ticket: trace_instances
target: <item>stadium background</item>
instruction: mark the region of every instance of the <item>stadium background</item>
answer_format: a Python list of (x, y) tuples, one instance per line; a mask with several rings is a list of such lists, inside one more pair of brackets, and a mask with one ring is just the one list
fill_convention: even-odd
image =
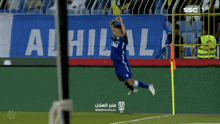
[[(23, 18), (32, 16), (40, 20), (45, 17), (47, 22), (48, 17), (53, 18), (50, 14), (54, 11), (48, 10), (49, 6), (43, 7), (42, 5), (42, 10), (36, 9), (30, 10), (30, 13), (26, 13), (25, 8), (9, 11), (5, 8), (1, 10), (1, 20), (8, 22), (5, 17), (10, 18), (9, 25), (11, 24), (18, 23), (15, 28), (12, 28), (9, 38), (9, 44), (4, 41), (8, 39), (1, 39), (1, 57), (0, 61), (1, 67), (1, 80), (2, 84), (1, 89), (1, 111), (6, 111), (10, 110), (21, 111), (48, 112), (49, 109), (53, 100), (57, 98), (57, 94), (55, 58), (46, 56), (39, 56), (35, 50), (31, 55), (25, 55), (23, 49), (26, 49), (30, 32), (22, 34), (25, 29), (25, 24), (21, 26), (24, 21), (35, 21), (33, 20), (26, 20)], [(147, 63), (137, 66), (133, 65), (131, 68), (134, 78), (155, 84), (156, 93), (155, 97), (150, 96), (150, 94), (142, 90), (137, 95), (129, 97), (125, 95), (127, 90), (122, 83), (118, 82), (115, 76), (111, 63), (109, 64), (108, 56), (94, 56), (95, 59), (105, 58), (108, 64), (93, 65), (87, 64), (83, 65), (79, 63), (77, 65), (73, 64), (70, 68), (70, 99), (74, 99), (74, 112), (95, 112), (95, 104), (100, 103), (116, 103), (119, 101), (125, 101), (126, 105), (125, 112), (132, 113), (171, 113), (171, 93), (169, 65), (164, 63), (169, 63), (169, 60), (154, 60), (161, 64), (153, 64), (149, 68)], [(219, 89), (220, 91), (219, 76), (219, 59), (214, 60), (181, 60), (177, 61), (177, 70), (175, 71), (176, 111), (178, 113), (212, 113), (219, 114), (220, 110)], [(141, 16), (165, 16), (164, 24), (168, 25), (167, 33), (171, 33), (171, 23), (166, 21), (168, 9), (164, 9), (161, 3), (161, 8), (149, 8), (150, 12), (154, 12), (147, 15), (139, 15), (140, 18), (144, 18)], [(90, 17), (94, 19), (98, 16), (102, 18), (115, 17), (109, 13), (105, 14), (105, 10), (99, 8), (90, 10), (91, 14), (85, 13), (76, 13), (77, 15)], [(181, 32), (184, 37), (184, 41), (190, 44), (194, 43), (197, 37), (198, 32), (194, 32), (187, 26)], [(161, 45), (163, 39), (159, 39), (158, 44), (159, 48), (151, 48), (154, 49), (158, 49), (158, 54), (152, 57), (156, 58), (146, 59), (146, 56), (135, 56), (134, 58), (138, 61), (151, 61), (151, 59), (158, 59), (162, 53), (163, 45), (166, 49), (167, 44)], [(128, 18), (136, 16), (129, 12), (133, 10), (124, 11), (123, 17)], [(185, 57), (192, 58), (191, 49), (190, 47), (186, 47)], [(3, 65), (4, 60), (11, 60), (12, 65)], [(196, 64), (189, 64), (189, 61), (195, 61), (201, 63), (198, 68)], [(69, 10), (69, 16), (75, 16), (75, 10)], [(9, 34), (4, 30), (0, 31), (1, 36)], [(181, 21), (180, 23), (184, 28), (187, 22), (188, 21)], [(165, 58), (169, 59), (169, 49), (167, 49)], [(44, 31), (43, 23), (37, 23), (36, 27), (43, 27)], [(80, 59), (89, 59), (88, 56), (82, 55)], [(202, 31), (197, 29), (197, 27), (193, 27), (194, 31)], [(148, 43), (153, 43), (155, 42), (149, 39)], [(162, 38), (163, 32), (163, 28), (160, 35), (161, 38)], [(10, 46), (7, 53), (5, 48)], [(12, 16), (17, 19), (12, 20)], [(1, 23), (1, 27), (6, 26)], [(48, 22), (48, 24), (55, 25), (52, 23)], [(52, 4), (49, 1), (47, 5)], [(138, 46), (134, 45), (136, 47), (140, 46), (140, 41)], [(178, 66), (180, 62), (182, 66)], [(106, 22), (106, 27), (109, 25)], [(217, 53), (217, 57), (219, 57), (218, 52)]]

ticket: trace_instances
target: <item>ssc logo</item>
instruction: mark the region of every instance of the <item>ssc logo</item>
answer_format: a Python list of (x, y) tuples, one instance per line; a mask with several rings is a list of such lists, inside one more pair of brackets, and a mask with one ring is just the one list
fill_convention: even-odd
[(199, 13), (198, 8), (186, 8), (188, 7), (184, 8), (183, 9), (186, 14), (187, 12), (192, 13), (193, 12), (194, 13), (198, 13), (198, 11)]

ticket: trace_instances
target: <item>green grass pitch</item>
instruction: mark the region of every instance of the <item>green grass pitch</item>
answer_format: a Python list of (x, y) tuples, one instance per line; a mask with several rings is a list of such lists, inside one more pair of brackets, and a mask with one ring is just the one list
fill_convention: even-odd
[[(89, 112), (73, 112), (75, 113), (71, 113), (71, 124), (109, 124), (113, 123), (120, 124), (117, 122), (120, 122), (124, 124), (172, 124), (184, 124), (191, 123), (189, 124), (196, 123), (218, 123), (220, 124), (220, 115), (202, 115), (178, 114), (174, 116), (170, 114), (166, 114), (169, 116), (165, 116), (165, 114), (132, 114), (126, 113), (121, 114), (113, 113), (90, 112)], [(0, 112), (0, 124), (48, 124), (49, 118), (49, 113), (47, 112), (16, 112), (11, 115), (7, 112)], [(13, 119), (11, 118), (10, 120), (10, 117), (14, 117)]]

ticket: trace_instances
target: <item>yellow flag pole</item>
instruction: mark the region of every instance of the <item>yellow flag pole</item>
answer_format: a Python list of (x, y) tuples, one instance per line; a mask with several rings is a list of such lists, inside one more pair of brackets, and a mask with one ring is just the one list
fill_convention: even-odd
[(174, 72), (173, 67), (173, 63), (171, 60), (171, 78), (172, 92), (172, 114), (175, 115), (175, 106), (174, 93)]

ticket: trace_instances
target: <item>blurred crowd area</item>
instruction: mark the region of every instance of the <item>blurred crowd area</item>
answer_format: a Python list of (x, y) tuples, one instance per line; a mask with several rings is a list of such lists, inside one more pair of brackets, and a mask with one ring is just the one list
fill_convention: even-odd
[[(172, 9), (176, 1), (177, 0), (67, 0), (67, 6), (68, 10), (89, 10), (85, 13), (79, 13), (82, 14), (161, 14), (161, 9), (163, 10), (163, 14), (172, 14)], [(47, 12), (47, 11), (54, 10), (54, 8), (56, 4), (56, 0), (0, 0), (0, 8), (2, 13), (12, 12), (13, 13), (27, 13), (44, 14), (54, 14), (50, 12), (48, 13)], [(208, 9), (208, 5), (205, 5), (211, 0), (180, 0), (177, 6), (176, 11), (176, 12), (180, 13), (184, 13), (184, 8), (191, 5), (198, 6), (201, 11), (204, 11)], [(217, 0), (216, 7), (217, 8), (219, 8), (219, 0)], [(73, 11), (69, 11), (69, 14), (74, 14)], [(95, 10), (96, 12), (95, 13), (91, 12), (91, 10)], [(31, 12), (33, 11), (32, 10), (38, 10), (36, 11)], [(18, 11), (13, 11), (16, 10)], [(22, 10), (24, 11), (19, 11)], [(182, 16), (181, 19), (183, 18)]]
[[(112, 4), (116, 3), (115, 5), (121, 9), (124, 5), (127, 5), (122, 11), (126, 9), (130, 10), (134, 10), (126, 13), (136, 14), (139, 12), (138, 11), (143, 14), (144, 12), (145, 14), (149, 13), (149, 9), (152, 8), (152, 10), (154, 10), (156, 6), (155, 4), (156, 2), (158, 3), (159, 2), (161, 7), (163, 0), (68, 0), (67, 2), (67, 6), (68, 10), (80, 10), (78, 9), (85, 10), (98, 10), (100, 11), (96, 14), (114, 14), (112, 10), (112, 5), (115, 6)], [(0, 0), (0, 8), (3, 10), (1, 11), (6, 10), (3, 12), (11, 12), (11, 10), (26, 10), (21, 12), (17, 11), (17, 13), (23, 13), (28, 12), (26, 13), (31, 13), (31, 10), (37, 9), (42, 10), (43, 13), (41, 14), (50, 14), (52, 13), (47, 13), (47, 10), (54, 10), (54, 5), (56, 5), (56, 0)], [(91, 12), (89, 12), (85, 14), (91, 14)], [(140, 10), (138, 10), (139, 8), (140, 6)], [(73, 13), (68, 13), (71, 14)]]
[[(212, 42), (216, 44), (219, 43), (220, 25), (220, 15), (217, 14), (220, 13), (220, 0), (67, 0), (67, 4), (68, 14), (71, 15), (77, 14), (82, 15), (94, 14), (98, 15), (115, 14), (113, 15), (130, 14), (159, 14), (164, 15), (164, 19), (166, 20), (166, 24), (169, 30), (169, 34), (168, 39), (169, 43), (173, 42), (176, 44), (202, 44), (204, 40), (200, 38), (207, 38), (204, 36), (213, 36)], [(27, 13), (34, 14), (53, 14), (56, 7), (56, 0), (0, 0), (0, 13), (10, 13), (23, 14)], [(188, 57), (190, 58), (198, 56), (197, 54), (200, 48), (205, 48), (198, 46), (176, 46), (175, 54), (177, 58), (184, 58)], [(219, 46), (211, 48), (212, 54), (215, 53), (219, 59)], [(203, 13), (199, 15), (180, 15), (183, 14), (192, 14), (195, 12), (189, 11), (191, 7), (195, 9), (192, 9), (198, 11), (194, 13)], [(161, 58), (167, 58), (166, 51), (170, 51), (165, 49)], [(175, 20), (172, 19), (173, 11), (175, 14)], [(216, 13), (216, 15), (207, 15), (211, 13)], [(175, 35), (175, 42), (174, 42), (172, 36)], [(210, 55), (207, 56), (201, 58), (210, 58)], [(204, 51), (201, 49), (200, 53)], [(210, 41), (208, 37), (207, 41)], [(173, 25), (171, 24), (176, 23)], [(216, 57), (211, 57), (212, 58)]]
[[(67, 2), (68, 6), (68, 10), (75, 10), (79, 9), (88, 10), (96, 10), (105, 11), (104, 14), (115, 14), (118, 10), (115, 11), (115, 13), (113, 11), (114, 8), (119, 9), (122, 13), (120, 14), (152, 14), (157, 12), (155, 11), (161, 9), (161, 8), (163, 4), (166, 0), (68, 0)], [(29, 13), (34, 9), (39, 9), (43, 11), (42, 15), (43, 14), (47, 14), (46, 11), (49, 10), (53, 10), (56, 2), (56, 0), (0, 0), (0, 8), (7, 11), (3, 11), (6, 12), (11, 12), (11, 10), (28, 10), (20, 12), (22, 13), (26, 12)], [(167, 3), (164, 9), (168, 9), (168, 5)], [(101, 12), (97, 13), (101, 15)], [(184, 4), (188, 4), (187, 2)], [(19, 13), (19, 11), (16, 12)]]

